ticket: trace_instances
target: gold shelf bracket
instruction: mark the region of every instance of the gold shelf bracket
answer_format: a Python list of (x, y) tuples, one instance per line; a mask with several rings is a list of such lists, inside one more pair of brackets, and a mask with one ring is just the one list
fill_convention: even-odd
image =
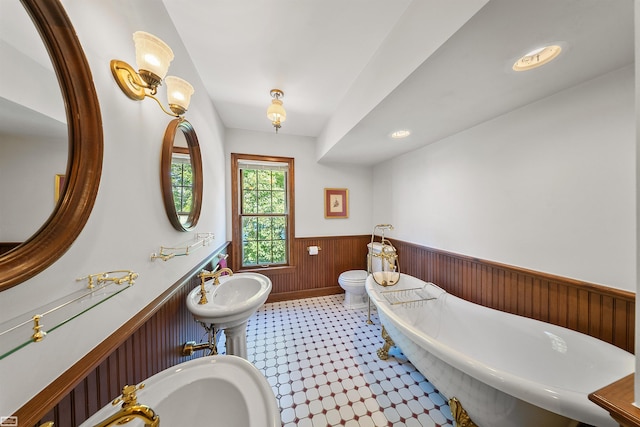
[(159, 258), (165, 262), (177, 256), (187, 256), (196, 250), (202, 247), (207, 246), (213, 241), (215, 237), (214, 233), (208, 232), (204, 233), (195, 233), (194, 240), (189, 241), (175, 247), (171, 247), (161, 246), (159, 252), (151, 254), (150, 258), (151, 262)]
[[(56, 300), (0, 324), (0, 360), (20, 349), (30, 342), (40, 342), (52, 331), (129, 287), (133, 285), (138, 277), (137, 273), (131, 270), (116, 270), (96, 274), (92, 274), (76, 279), (76, 281), (87, 281), (87, 286)], [(47, 316), (47, 325), (48, 331), (45, 330), (44, 320)], [(126, 284), (127, 286), (114, 287), (113, 284), (120, 285)], [(26, 332), (31, 325), (31, 332)], [(29, 339), (25, 342), (27, 335)]]
[(32, 336), (33, 341), (35, 342), (39, 342), (43, 340), (46, 335), (46, 331), (42, 330), (43, 325), (40, 324), (40, 319), (43, 317), (40, 315), (34, 315), (33, 318), (34, 324), (34, 328), (33, 326), (34, 333)]
[[(76, 279), (77, 281), (88, 280), (87, 289), (94, 289), (97, 284), (99, 286), (106, 283), (113, 283), (117, 285), (120, 285), (126, 282), (130, 285), (133, 285), (138, 277), (138, 274), (131, 270), (115, 270), (106, 272), (91, 274), (87, 276)], [(110, 277), (115, 274), (123, 274), (118, 277)]]

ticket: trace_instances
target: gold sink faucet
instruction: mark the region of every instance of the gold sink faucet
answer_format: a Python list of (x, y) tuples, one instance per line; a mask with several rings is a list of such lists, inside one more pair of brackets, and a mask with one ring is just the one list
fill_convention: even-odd
[(219, 285), (219, 277), (224, 273), (228, 273), (230, 276), (233, 275), (233, 271), (229, 268), (226, 267), (216, 271), (210, 272), (203, 270), (198, 276), (201, 280), (201, 286), (200, 293), (201, 297), (199, 303), (200, 305), (208, 303), (207, 297), (206, 299), (205, 280), (208, 278), (214, 278), (214, 286)]
[(214, 285), (219, 285), (219, 276), (220, 276), (224, 273), (228, 273), (229, 275), (233, 275), (233, 271), (229, 268), (226, 267), (219, 270), (215, 270), (212, 272), (208, 272), (204, 269), (199, 275), (199, 276), (201, 280), (201, 284), (204, 284), (204, 281), (208, 278), (214, 278)]
[(115, 399), (112, 403), (114, 406), (122, 402), (121, 410), (95, 426), (96, 427), (106, 427), (116, 425), (121, 425), (129, 422), (137, 418), (143, 420), (146, 426), (151, 427), (158, 427), (160, 424), (160, 418), (151, 408), (145, 405), (138, 404), (137, 400), (136, 391), (143, 388), (145, 384), (140, 384), (139, 386), (125, 385), (122, 390), (122, 396)]

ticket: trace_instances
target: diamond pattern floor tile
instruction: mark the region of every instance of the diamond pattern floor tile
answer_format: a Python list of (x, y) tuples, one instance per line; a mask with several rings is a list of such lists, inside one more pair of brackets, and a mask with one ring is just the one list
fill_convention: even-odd
[[(249, 320), (247, 331), (248, 358), (267, 378), (279, 402), (283, 427), (305, 426), (314, 427), (339, 426), (368, 427), (385, 426), (430, 427), (453, 426), (452, 415), (444, 397), (417, 371), (397, 347), (391, 348), (389, 360), (383, 361), (378, 359), (376, 352), (382, 345), (379, 322), (374, 310), (371, 316), (374, 325), (367, 324), (367, 309), (347, 310), (343, 305), (344, 295), (328, 296), (265, 304)], [(224, 354), (224, 335), (218, 345), (219, 352)]]

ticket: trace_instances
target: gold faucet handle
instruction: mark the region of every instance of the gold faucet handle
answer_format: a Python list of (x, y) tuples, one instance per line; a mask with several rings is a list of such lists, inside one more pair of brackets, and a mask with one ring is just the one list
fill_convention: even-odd
[(117, 405), (122, 401), (122, 408), (126, 408), (137, 404), (137, 398), (136, 391), (143, 389), (145, 385), (142, 383), (137, 386), (133, 385), (125, 385), (122, 390), (122, 395), (114, 400), (112, 403), (113, 406)]

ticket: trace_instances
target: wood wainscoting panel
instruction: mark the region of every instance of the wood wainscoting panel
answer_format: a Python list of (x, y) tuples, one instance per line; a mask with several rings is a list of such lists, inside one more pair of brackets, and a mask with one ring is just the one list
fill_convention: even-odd
[(482, 305), (507, 312), (532, 318), (572, 329), (595, 337), (615, 345), (629, 352), (634, 352), (635, 304), (635, 293), (604, 286), (561, 277), (452, 253), (391, 239), (398, 252), (401, 272), (432, 282), (457, 296)]
[[(262, 273), (271, 279), (273, 287), (268, 302), (287, 300), (333, 294), (343, 292), (338, 283), (338, 278), (341, 273), (348, 270), (366, 270), (367, 245), (371, 239), (370, 235), (311, 237), (295, 238), (292, 247), (295, 266), (278, 268), (259, 268), (241, 271), (252, 271)], [(320, 248), (318, 255), (309, 255), (307, 248), (311, 246), (316, 246)]]

